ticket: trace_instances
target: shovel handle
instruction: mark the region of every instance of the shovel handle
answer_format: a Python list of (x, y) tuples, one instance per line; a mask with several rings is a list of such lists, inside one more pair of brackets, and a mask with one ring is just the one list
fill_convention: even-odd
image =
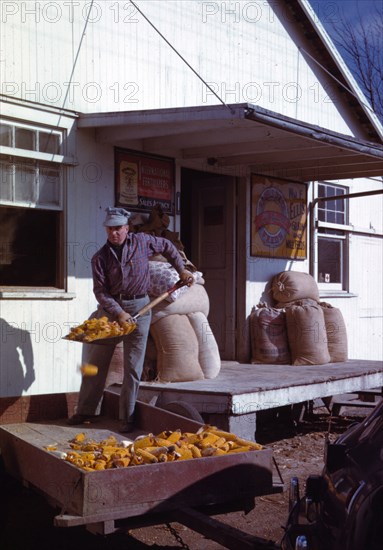
[(132, 318), (134, 323), (137, 319), (141, 316), (146, 313), (169, 296), (170, 294), (184, 286), (188, 285), (188, 282), (180, 280), (170, 288), (139, 310)]

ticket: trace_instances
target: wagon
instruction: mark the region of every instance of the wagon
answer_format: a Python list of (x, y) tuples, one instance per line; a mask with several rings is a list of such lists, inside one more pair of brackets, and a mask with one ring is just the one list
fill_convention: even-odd
[[(282, 491), (282, 484), (273, 480), (273, 462), (272, 451), (266, 448), (233, 454), (104, 470), (100, 471), (85, 471), (64, 460), (46, 449), (53, 445), (58, 450), (68, 449), (68, 441), (80, 432), (84, 432), (87, 437), (99, 441), (113, 435), (120, 440), (127, 439), (117, 431), (118, 424), (115, 417), (110, 414), (97, 423), (79, 427), (67, 426), (65, 421), (46, 421), (0, 425), (0, 448), (7, 473), (21, 480), (44, 495), (50, 503), (61, 511), (54, 518), (55, 525), (62, 527), (84, 526), (93, 533), (108, 535), (119, 530), (178, 521), (228, 548), (273, 548), (273, 544), (239, 531), (211, 517), (218, 513), (253, 509), (256, 496)], [(201, 423), (139, 401), (137, 405), (137, 431), (132, 438), (138, 435), (178, 429), (182, 431), (195, 432), (201, 427)], [(109, 395), (112, 400), (114, 408), (118, 397)]]

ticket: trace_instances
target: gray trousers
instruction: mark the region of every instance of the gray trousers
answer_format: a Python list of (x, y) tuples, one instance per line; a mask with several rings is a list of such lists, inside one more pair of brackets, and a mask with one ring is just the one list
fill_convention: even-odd
[[(90, 415), (98, 414), (104, 390), (109, 367), (117, 343), (123, 341), (124, 373), (119, 402), (119, 419), (128, 422), (132, 422), (145, 356), (147, 340), (151, 321), (151, 310), (137, 319), (137, 326), (133, 332), (121, 338), (113, 339), (110, 343), (106, 340), (91, 344), (83, 344), (82, 362), (98, 366), (98, 372), (96, 376), (86, 376), (82, 378), (77, 409), (77, 414)], [(140, 299), (120, 302), (123, 309), (132, 315), (134, 315), (149, 302), (149, 297)], [(92, 317), (109, 316), (106, 312), (100, 308)]]

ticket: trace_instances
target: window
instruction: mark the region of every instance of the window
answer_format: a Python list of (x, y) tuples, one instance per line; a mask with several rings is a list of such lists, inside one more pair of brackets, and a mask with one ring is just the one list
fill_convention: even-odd
[(63, 136), (61, 131), (15, 123), (0, 120), (0, 287), (46, 287), (63, 288), (63, 267), (62, 225), (63, 193), (65, 170), (60, 161), (60, 153)]
[(330, 290), (347, 290), (347, 273), (348, 243), (347, 234), (345, 230), (348, 222), (347, 199), (343, 199), (342, 196), (348, 193), (348, 188), (337, 185), (322, 182), (318, 184), (318, 197), (322, 199), (318, 202), (317, 213), (317, 280), (321, 287)]

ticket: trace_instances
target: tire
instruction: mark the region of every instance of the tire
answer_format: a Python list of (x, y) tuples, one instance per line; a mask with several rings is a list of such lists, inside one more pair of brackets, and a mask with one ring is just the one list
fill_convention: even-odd
[(165, 410), (184, 417), (204, 424), (204, 421), (202, 417), (195, 407), (185, 402), (178, 401), (174, 401), (167, 404), (161, 407)]

